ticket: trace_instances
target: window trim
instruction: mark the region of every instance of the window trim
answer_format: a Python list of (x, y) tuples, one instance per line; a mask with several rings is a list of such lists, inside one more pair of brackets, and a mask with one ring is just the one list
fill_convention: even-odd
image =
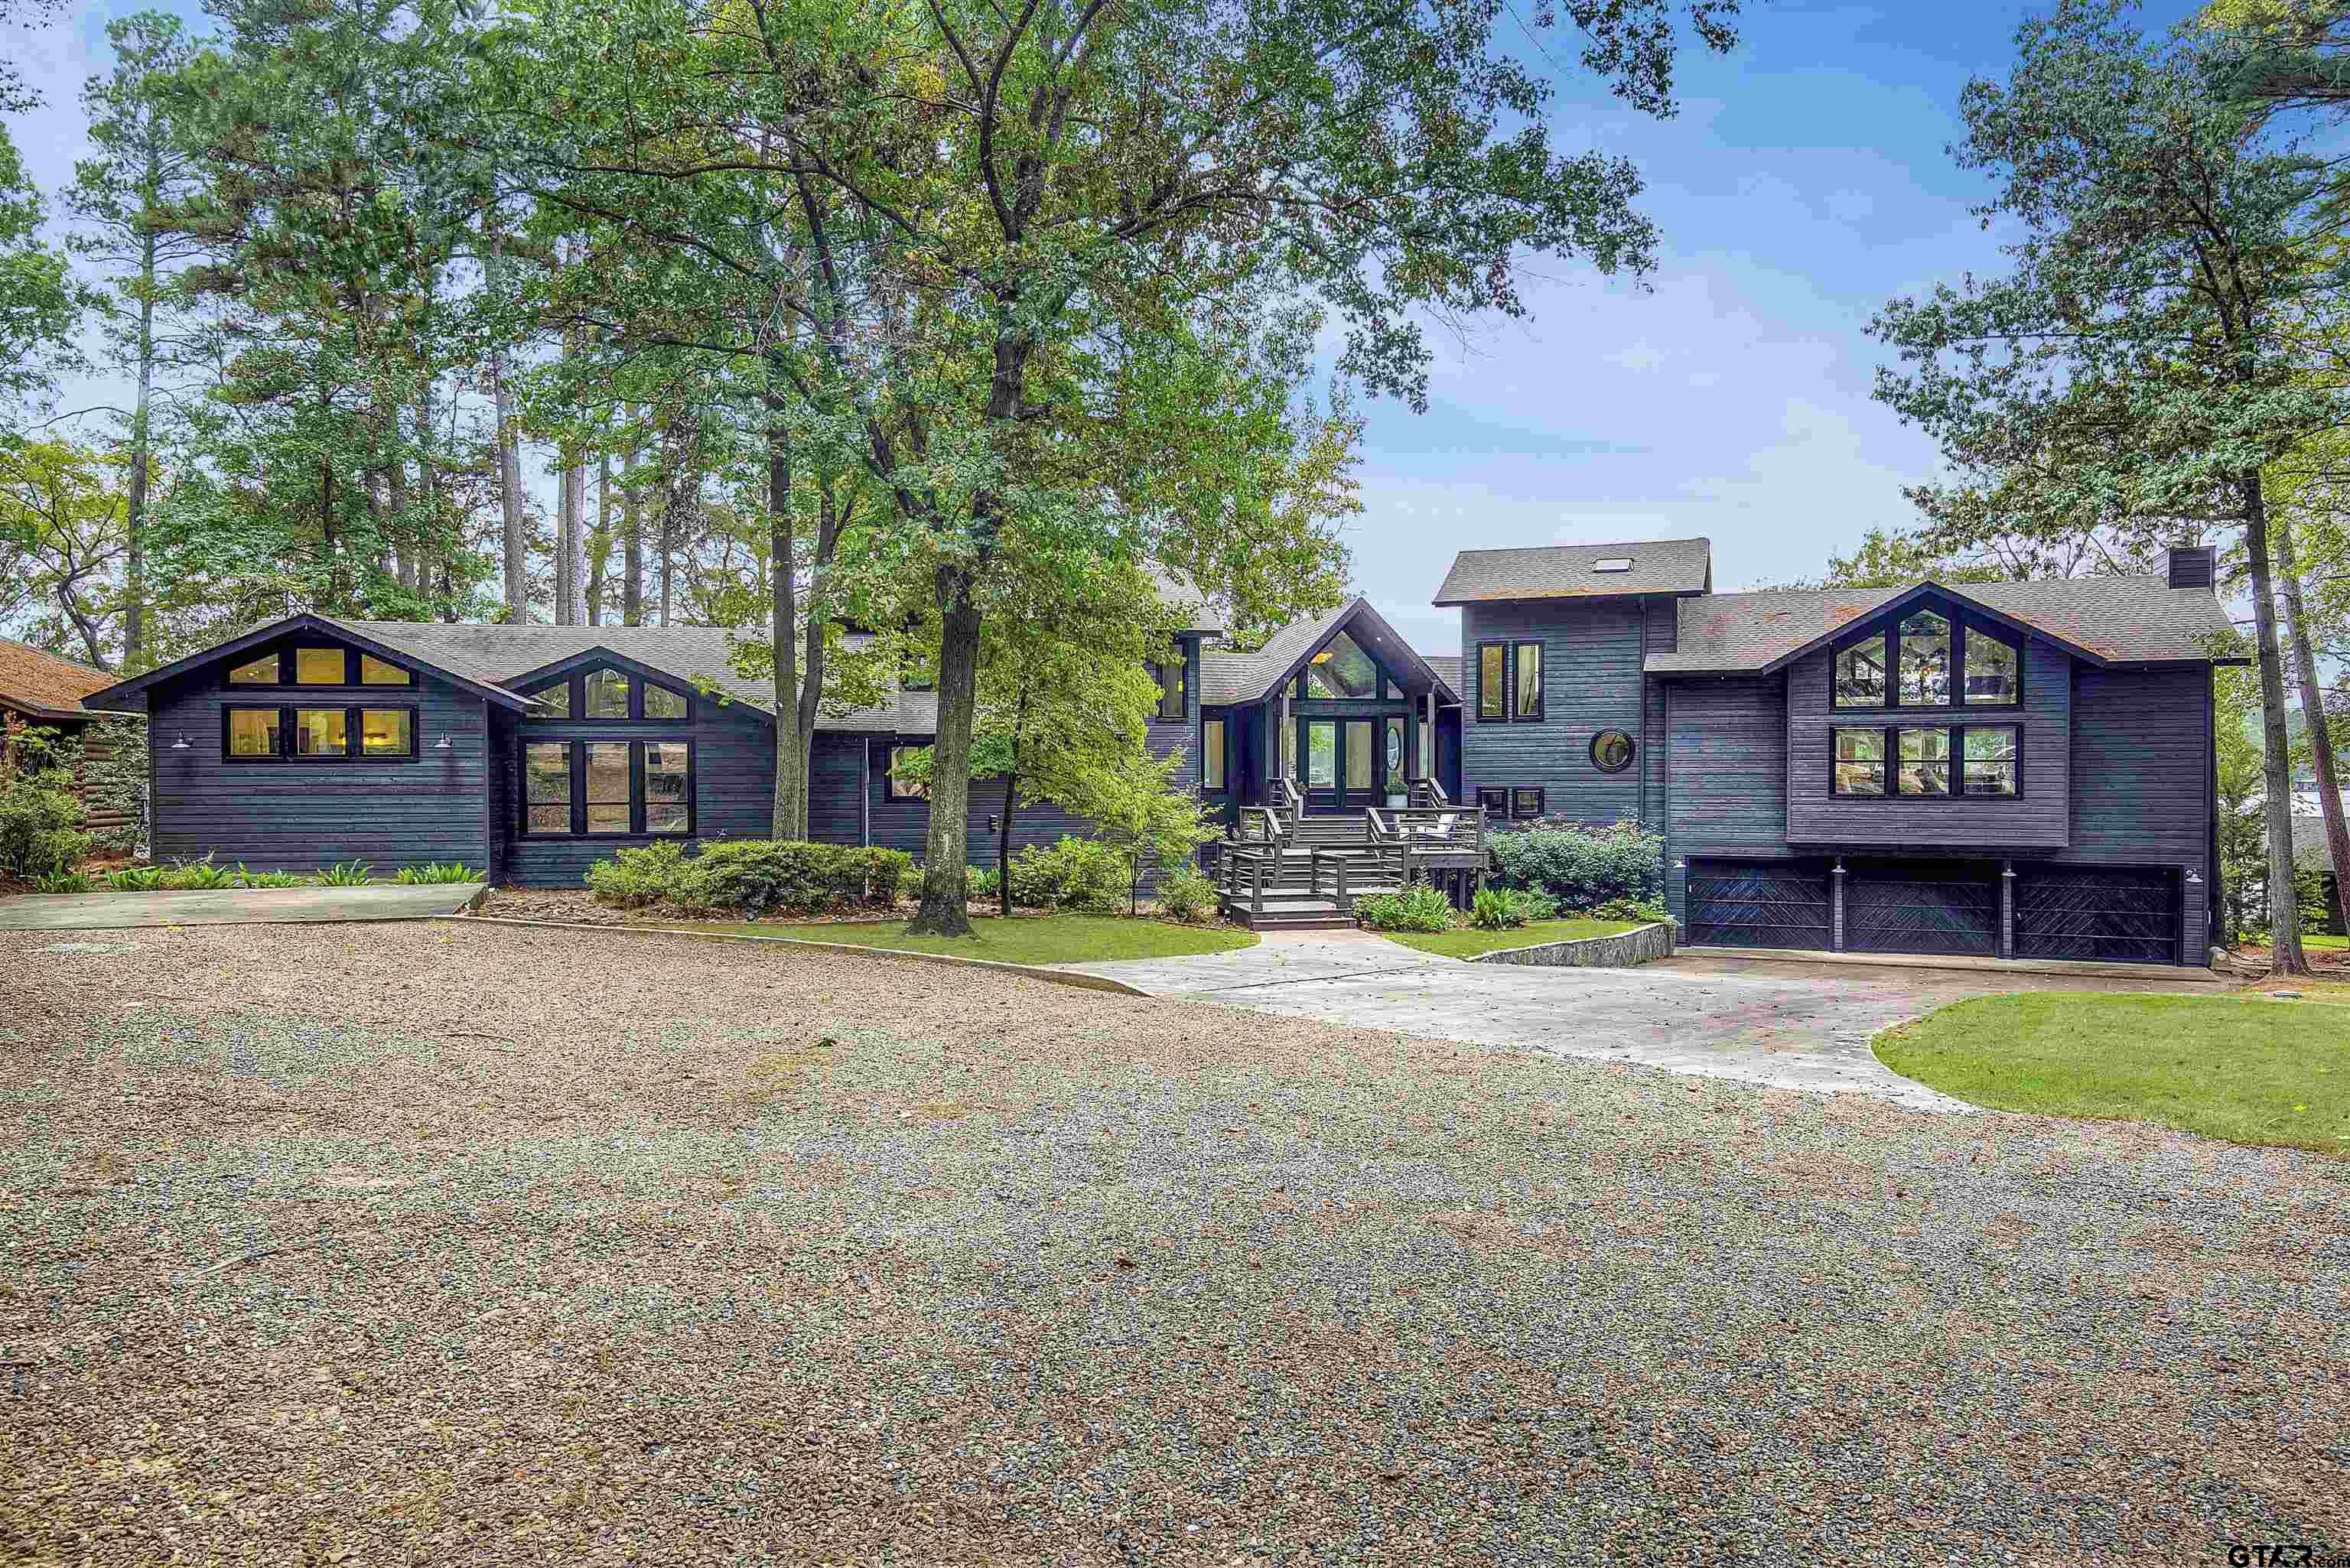
[[(1510, 645), (1507, 639), (1483, 639), (1475, 644), (1474, 653), (1477, 686), (1476, 722), (1510, 722), (1513, 693)], [(1487, 649), (1497, 649), (1501, 656), (1499, 680), (1489, 687), (1484, 672), (1484, 655)], [(1492, 712), (1487, 711), (1488, 700), (1497, 692), (1499, 696)]]
[[(296, 635), (280, 637), (258, 649), (245, 649), (244, 654), (229, 656), (223, 665), (220, 679), (222, 691), (240, 692), (276, 691), (321, 692), (346, 690), (384, 691), (414, 691), (420, 683), (419, 671), (400, 660), (350, 645)], [(340, 651), (344, 658), (343, 679), (330, 682), (305, 682), (298, 680), (298, 653), (304, 651)], [(238, 681), (232, 679), (235, 670), (265, 659), (275, 662), (276, 676), (271, 680)], [(363, 679), (363, 660), (369, 659), (398, 671), (405, 678), (400, 681), (368, 681)], [(298, 705), (310, 707), (333, 706), (329, 703), (308, 702)]]
[(896, 804), (920, 802), (927, 805), (930, 798), (927, 785), (920, 786), (912, 793), (899, 793), (895, 772), (895, 756), (898, 752), (922, 749), (920, 745), (910, 745), (896, 742), (885, 742), (882, 747), (884, 753), (884, 767), (878, 772), (882, 784), (882, 799), (884, 803)]
[(1201, 785), (1201, 793), (1218, 794), (1229, 793), (1230, 785), (1227, 749), (1229, 742), (1228, 719), (1222, 716), (1202, 718)]
[[(1477, 689), (1477, 723), (1540, 722), (1545, 718), (1547, 662), (1544, 638), (1513, 638), (1480, 639), (1474, 646)], [(1518, 705), (1518, 676), (1521, 649), (1530, 647), (1537, 649), (1537, 685), (1533, 710), (1522, 712)], [(1502, 657), (1498, 711), (1486, 711), (1489, 691), (1483, 670), (1483, 655), (1486, 649), (1498, 649)]]
[[(1183, 722), (1189, 716), (1188, 661), (1182, 659), (1172, 661), (1147, 660), (1146, 667), (1159, 689), (1159, 699), (1152, 712), (1151, 722)], [(1170, 699), (1174, 704), (1174, 711), (1169, 710)]]
[[(1509, 820), (1539, 820), (1545, 813), (1546, 790), (1544, 785), (1508, 786)], [(1523, 796), (1533, 796), (1531, 810), (1525, 809)]]
[[(516, 689), (516, 694), (528, 699), (560, 688), (566, 691), (569, 712), (560, 715), (530, 712), (522, 716), (525, 722), (601, 725), (650, 723), (660, 724), (690, 724), (697, 722), (700, 693), (690, 685), (644, 674), (610, 663), (598, 663), (572, 670), (567, 673)], [(590, 716), (586, 712), (586, 683), (589, 677), (608, 671), (626, 680), (629, 691), (627, 714)], [(681, 715), (651, 717), (644, 711), (644, 693), (654, 686), (682, 701), (685, 709)]]
[[(693, 737), (678, 735), (647, 736), (619, 733), (538, 735), (517, 734), (513, 756), (515, 768), (515, 836), (537, 842), (578, 840), (612, 841), (630, 839), (691, 840), (699, 837), (698, 793), (699, 746)], [(590, 832), (587, 830), (587, 746), (597, 743), (627, 745), (629, 752), (629, 827), (624, 832)], [(647, 744), (678, 744), (686, 747), (686, 826), (682, 832), (652, 833), (647, 830)], [(553, 745), (566, 748), (566, 767), (570, 787), (570, 828), (563, 832), (534, 831), (529, 826), (531, 806), (527, 750), (531, 745)]]
[[(1831, 715), (1889, 712), (1949, 715), (1962, 712), (2016, 712), (2027, 706), (2026, 668), (2029, 639), (1950, 601), (1931, 597), (1913, 601), (1899, 609), (1883, 612), (1831, 643), (1825, 671), (1827, 709)], [(1905, 703), (1900, 701), (1901, 622), (1925, 611), (1939, 615), (1950, 624), (1952, 698), (1945, 703)], [(2015, 656), (2015, 696), (2008, 701), (1969, 701), (1965, 692), (1968, 643), (1978, 633), (2013, 649)], [(1886, 648), (1886, 699), (1880, 702), (1843, 704), (1837, 701), (1836, 664), (1847, 649), (1882, 636)]]
[[(422, 761), (421, 715), (420, 707), (414, 702), (369, 701), (366, 702), (226, 702), (221, 706), (220, 747), (223, 763), (240, 765), (287, 763), (305, 766), (330, 766), (352, 764), (395, 765)], [(292, 749), (294, 713), (298, 710), (344, 711), (348, 749), (338, 754), (301, 754)], [(238, 711), (275, 712), (278, 718), (276, 751), (267, 754), (238, 754), (231, 752), (231, 713)], [(363, 751), (362, 711), (405, 711), (408, 715), (409, 748), (404, 753), (368, 753)]]
[[(1937, 804), (1958, 801), (2013, 803), (2027, 797), (2024, 724), (2012, 719), (1980, 723), (1924, 723), (1912, 717), (1896, 722), (1835, 723), (1829, 727), (1826, 748), (1826, 795), (1834, 801), (1848, 803), (1890, 801), (1912, 804)], [(1952, 788), (1946, 794), (1902, 794), (1898, 791), (1897, 771), (1900, 763), (1898, 732), (1911, 729), (1949, 731)], [(2015, 790), (2012, 793), (1979, 792), (1967, 789), (1964, 749), (1967, 733), (1974, 730), (2004, 730), (2015, 733)], [(1879, 760), (1881, 792), (1874, 794), (1848, 793), (1836, 788), (1835, 733), (1849, 730), (1878, 732), (1884, 755)]]
[[(1544, 639), (1514, 639), (1510, 645), (1507, 692), (1512, 722), (1539, 722), (1544, 719), (1546, 696), (1546, 658), (1544, 653)], [(1536, 649), (1534, 701), (1531, 711), (1520, 711), (1518, 705), (1520, 671), (1523, 667), (1521, 657), (1523, 650), (1530, 647)]]

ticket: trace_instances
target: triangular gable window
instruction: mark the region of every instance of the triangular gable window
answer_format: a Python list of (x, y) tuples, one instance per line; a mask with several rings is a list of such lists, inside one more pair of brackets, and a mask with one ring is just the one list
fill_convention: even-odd
[(592, 722), (686, 722), (692, 716), (692, 699), (686, 691), (640, 678), (611, 666), (598, 666), (521, 690), (538, 705), (530, 718), (559, 720), (580, 719)]
[(1381, 672), (1375, 660), (1343, 630), (1334, 635), (1313, 657), (1305, 672), (1305, 696), (1311, 698), (1345, 699), (1376, 698), (1378, 694)]
[(1938, 596), (1918, 599), (1838, 639), (1832, 652), (1830, 688), (1832, 705), (1838, 709), (1889, 708), (2014, 707), (2022, 701), (2022, 641), (2009, 629)]

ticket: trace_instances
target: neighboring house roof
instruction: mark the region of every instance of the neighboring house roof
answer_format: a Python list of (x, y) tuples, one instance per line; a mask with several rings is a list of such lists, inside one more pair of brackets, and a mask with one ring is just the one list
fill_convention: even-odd
[(2318, 816), (2295, 816), (2293, 821), (2295, 864), (2299, 869), (2329, 872), (2334, 868), (2326, 841), (2324, 820)]
[[(1701, 594), (1711, 590), (1710, 539), (1700, 538), (1599, 545), (1460, 551), (1432, 602), (1439, 607), (1480, 601), (1665, 594)], [(1629, 564), (1609, 571), (1599, 568), (1620, 562)]]
[(1209, 649), (1202, 653), (1201, 702), (1211, 706), (1245, 704), (1262, 701), (1302, 670), (1312, 654), (1338, 631), (1347, 630), (1391, 672), (1402, 674), (1408, 686), (1434, 684), (1441, 703), (1457, 704), (1458, 659), (1450, 677), (1415, 651), (1364, 598), (1357, 597), (1323, 614), (1291, 622), (1273, 633), (1260, 649), (1247, 653)]
[(1422, 659), (1439, 676), (1445, 685), (1457, 693), (1464, 690), (1462, 683), (1464, 658), (1461, 654), (1448, 655), (1421, 655)]
[(1647, 655), (1644, 667), (1650, 672), (1761, 671), (1777, 668), (1903, 599), (1938, 593), (2055, 641), (2096, 665), (2199, 661), (2211, 659), (2210, 640), (2233, 629), (2224, 611), (2209, 588), (2171, 588), (2162, 576), (2111, 576), (1957, 586), (1923, 583), (1902, 588), (1790, 590), (1708, 596), (1679, 604), (1677, 650)]
[(1183, 618), (1177, 630), (1205, 635), (1219, 635), (1227, 629), (1224, 618), (1201, 591), (1181, 576), (1155, 563), (1146, 563), (1145, 571), (1156, 585), (1163, 603)]
[(113, 687), (119, 677), (11, 639), (0, 638), (0, 705), (33, 719), (78, 719), (110, 714), (110, 710), (86, 708), (83, 699)]

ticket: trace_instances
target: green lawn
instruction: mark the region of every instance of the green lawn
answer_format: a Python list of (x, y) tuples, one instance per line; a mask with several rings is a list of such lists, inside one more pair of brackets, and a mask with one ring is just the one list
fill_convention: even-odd
[(2331, 950), (2343, 950), (2350, 948), (2350, 937), (2304, 933), (2303, 939), (2304, 948)]
[(1012, 919), (973, 917), (973, 938), (962, 939), (906, 935), (905, 922), (749, 923), (682, 922), (680, 928), (738, 935), (791, 938), (940, 953), (1026, 964), (1051, 964), (1170, 957), (1218, 952), (1254, 945), (1254, 933), (1221, 928), (1189, 927), (1153, 919), (1066, 914)]
[(1962, 1100), (1991, 1107), (2072, 1116), (2141, 1120), (2240, 1143), (2288, 1146), (2350, 1157), (2350, 1010), (2321, 1002), (2040, 992), (1981, 998), (1957, 1003), (1877, 1037), (1876, 1054), (1893, 1070)]
[(1635, 929), (1639, 922), (1587, 919), (1564, 919), (1534, 923), (1513, 929), (1497, 931), (1461, 927), (1439, 933), (1384, 932), (1388, 939), (1427, 952), (1462, 960), (1495, 950), (1558, 941), (1615, 935)]

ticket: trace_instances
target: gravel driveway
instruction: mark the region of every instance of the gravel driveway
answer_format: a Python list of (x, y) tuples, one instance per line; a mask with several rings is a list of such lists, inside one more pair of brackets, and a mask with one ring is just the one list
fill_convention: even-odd
[(97, 953), (0, 935), (0, 1562), (1174, 1563), (2224, 1562), (2228, 1540), (2350, 1548), (2349, 1167), (2313, 1155), (2002, 1115), (1964, 1116), (1066, 988), (964, 970), (669, 938), (437, 924), (136, 931)]

